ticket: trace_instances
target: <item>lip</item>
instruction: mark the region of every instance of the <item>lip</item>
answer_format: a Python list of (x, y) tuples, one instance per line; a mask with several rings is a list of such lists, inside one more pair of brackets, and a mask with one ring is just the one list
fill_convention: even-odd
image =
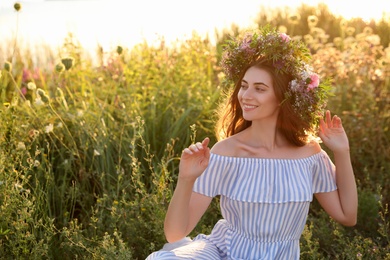
[(255, 109), (259, 106), (248, 104), (243, 104), (242, 107), (243, 110), (246, 111), (250, 111)]

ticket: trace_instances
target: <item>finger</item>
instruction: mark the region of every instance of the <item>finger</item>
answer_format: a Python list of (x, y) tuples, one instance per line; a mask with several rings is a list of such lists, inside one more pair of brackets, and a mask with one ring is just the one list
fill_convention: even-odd
[(323, 132), (324, 131), (326, 127), (324, 119), (320, 118), (319, 128), (320, 132)]
[(182, 152), (182, 154), (185, 154), (192, 155), (193, 153), (189, 148), (185, 148)]
[(326, 113), (326, 122), (328, 127), (332, 127), (332, 123), (331, 114), (329, 110), (327, 110)]
[(343, 127), (342, 126), (341, 118), (337, 116), (336, 115), (335, 122), (335, 127), (339, 128)]
[(192, 144), (187, 148), (190, 149), (192, 151), (197, 151), (198, 149), (196, 145), (197, 144)]
[(203, 147), (206, 148), (208, 145), (210, 141), (210, 140), (207, 136), (202, 142)]
[(323, 119), (320, 119), (318, 131), (318, 135), (321, 139), (323, 134), (324, 128), (324, 124), (325, 124)]
[(202, 143), (198, 142), (195, 144), (195, 145), (198, 150), (204, 149), (203, 148), (203, 147)]

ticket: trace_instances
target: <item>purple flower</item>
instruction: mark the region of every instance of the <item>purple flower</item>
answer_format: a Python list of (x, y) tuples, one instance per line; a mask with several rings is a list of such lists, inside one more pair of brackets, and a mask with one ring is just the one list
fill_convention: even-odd
[(283, 41), (288, 42), (289, 42), (291, 38), (286, 34), (284, 33), (280, 33), (280, 37), (281, 37)]

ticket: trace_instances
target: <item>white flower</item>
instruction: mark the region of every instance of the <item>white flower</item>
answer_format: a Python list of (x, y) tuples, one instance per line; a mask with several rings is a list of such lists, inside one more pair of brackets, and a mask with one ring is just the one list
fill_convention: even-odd
[(40, 106), (44, 105), (44, 103), (39, 95), (35, 100), (35, 105)]
[(18, 142), (17, 149), (18, 150), (26, 150), (26, 147), (24, 143), (22, 142)]
[(84, 114), (83, 110), (79, 109), (77, 111), (77, 115), (78, 117), (82, 117)]
[(39, 167), (40, 166), (40, 162), (37, 160), (35, 160), (34, 163), (34, 167)]
[(94, 156), (100, 156), (100, 154), (95, 148), (94, 151)]
[(50, 124), (45, 127), (45, 132), (48, 133), (53, 132), (53, 127), (54, 129), (53, 124), (50, 123)]
[(32, 82), (30, 82), (27, 84), (27, 88), (30, 90), (35, 90), (36, 88), (36, 84)]

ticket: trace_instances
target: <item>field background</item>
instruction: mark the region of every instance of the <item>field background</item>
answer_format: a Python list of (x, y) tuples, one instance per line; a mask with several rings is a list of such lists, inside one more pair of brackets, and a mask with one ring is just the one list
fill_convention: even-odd
[[(97, 50), (94, 60), (73, 35), (69, 34), (59, 51), (43, 45), (34, 50), (21, 48), (16, 38), (0, 50), (1, 73), (0, 87), (0, 259), (144, 259), (150, 253), (161, 248), (164, 243), (163, 222), (166, 210), (176, 183), (180, 153), (184, 147), (207, 136), (215, 143), (214, 128), (217, 107), (229, 87), (223, 84), (224, 77), (218, 65), (224, 40), (245, 29), (234, 24), (216, 33), (217, 43), (194, 33), (190, 39), (169, 44), (162, 38), (158, 44), (151, 45), (146, 42), (130, 47), (121, 45), (111, 50)], [(348, 228), (343, 227), (332, 221), (314, 201), (309, 214), (307, 225), (301, 240), (301, 259), (390, 259), (390, 218), (388, 206), (390, 202), (390, 18), (384, 17), (377, 21), (364, 21), (358, 18), (346, 20), (332, 14), (325, 5), (312, 6), (303, 5), (293, 14), (282, 8), (260, 11), (257, 21), (258, 27), (269, 23), (294, 37), (303, 39), (313, 53), (312, 64), (320, 74), (333, 79), (334, 94), (329, 101), (328, 108), (343, 119), (344, 126), (350, 138), (351, 154), (359, 191), (359, 211), (357, 226)], [(217, 198), (192, 234), (209, 232), (220, 217)]]

